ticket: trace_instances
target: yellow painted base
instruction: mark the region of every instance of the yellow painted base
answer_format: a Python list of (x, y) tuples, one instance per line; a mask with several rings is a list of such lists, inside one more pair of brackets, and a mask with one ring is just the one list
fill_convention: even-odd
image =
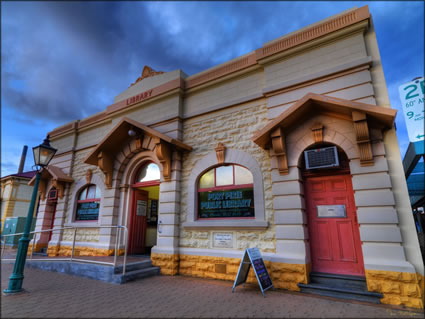
[[(76, 246), (74, 249), (74, 256), (113, 256), (115, 252), (115, 249), (103, 249), (87, 247), (80, 247)], [(47, 253), (49, 257), (56, 256), (71, 256), (72, 250), (72, 246), (59, 246), (48, 246)], [(124, 255), (124, 249), (120, 249), (118, 252), (118, 255)]]
[(158, 254), (152, 253), (151, 255), (151, 259), (153, 266), (161, 267), (160, 268), (160, 273), (163, 275), (174, 275), (178, 274), (179, 259), (179, 255), (162, 254)]
[(381, 300), (381, 304), (402, 305), (415, 308), (424, 308), (424, 276), (417, 273), (409, 273), (388, 271), (372, 270), (366, 270), (366, 277), (368, 290), (381, 293), (384, 296)]
[[(40, 252), (42, 249), (47, 247), (47, 244), (43, 243), (36, 243), (36, 244), (34, 248), (34, 252)], [(30, 243), (28, 247), (28, 250), (27, 255), (30, 255), (32, 250), (32, 245), (34, 244)]]
[[(209, 278), (234, 281), (237, 274), (240, 263), (240, 258), (213, 257), (209, 256), (178, 255), (156, 254), (152, 254), (151, 258), (153, 265), (161, 268), (161, 274), (168, 275), (174, 275), (178, 274), (196, 277)], [(274, 263), (265, 260), (264, 262), (269, 271), (274, 287), (286, 289), (294, 291), (299, 291), (298, 283), (308, 283), (308, 274), (310, 270), (310, 265), (296, 264)], [(251, 269), (248, 275), (247, 283), (256, 283), (255, 272)]]

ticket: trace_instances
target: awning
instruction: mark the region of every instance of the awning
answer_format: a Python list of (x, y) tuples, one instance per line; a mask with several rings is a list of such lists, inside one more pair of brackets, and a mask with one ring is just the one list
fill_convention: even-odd
[[(66, 183), (73, 183), (74, 179), (63, 172), (58, 166), (49, 165), (41, 170), (41, 175), (39, 185), (39, 190), (41, 195), (41, 199), (45, 201), (46, 190), (47, 184), (49, 180), (52, 180), (52, 184), (58, 191), (58, 197), (62, 200), (64, 193), (64, 188)], [(36, 176), (34, 176), (28, 183), (30, 186), (34, 184)]]
[[(305, 121), (307, 115), (309, 117), (321, 114), (339, 117), (353, 122), (358, 146), (360, 161), (362, 166), (373, 165), (373, 159), (370, 142), (369, 133), (369, 125), (376, 125), (380, 127), (388, 129), (392, 128), (397, 111), (393, 109), (337, 98), (312, 93), (308, 93), (294, 104), (269, 123), (262, 129), (256, 132), (252, 138), (255, 143), (264, 149), (272, 148), (279, 159), (279, 169), (282, 174), (286, 174), (288, 170), (286, 160), (286, 148), (284, 138), (292, 128)], [(311, 129), (317, 133), (316, 136), (320, 138), (323, 127), (319, 126)]]
[[(102, 170), (105, 175), (105, 183), (109, 188), (112, 187), (112, 181), (113, 165), (116, 155), (127, 145), (129, 145), (130, 151), (134, 152), (145, 149), (146, 150), (154, 151), (163, 167), (163, 175), (165, 180), (170, 180), (171, 175), (172, 150), (183, 151), (191, 151), (192, 147), (187, 145), (180, 141), (170, 137), (137, 121), (124, 117), (120, 121), (99, 143), (93, 151), (88, 156), (84, 161), (85, 163), (97, 166)], [(131, 128), (135, 133), (135, 136), (129, 136), (128, 132)]]

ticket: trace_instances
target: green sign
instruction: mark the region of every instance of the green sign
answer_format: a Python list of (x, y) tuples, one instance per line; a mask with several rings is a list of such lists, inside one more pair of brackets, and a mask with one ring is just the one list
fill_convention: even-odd
[(78, 203), (78, 205), (76, 215), (76, 220), (96, 220), (98, 219), (100, 202), (87, 202), (85, 203)]
[(198, 192), (198, 198), (199, 218), (220, 218), (251, 217), (255, 217), (254, 210), (253, 188), (244, 188), (240, 189), (235, 189), (223, 191), (216, 191)]

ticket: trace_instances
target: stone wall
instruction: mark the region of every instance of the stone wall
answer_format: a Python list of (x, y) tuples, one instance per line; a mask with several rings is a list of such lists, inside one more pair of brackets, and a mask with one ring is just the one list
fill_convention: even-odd
[(424, 277), (417, 273), (410, 273), (389, 271), (373, 270), (366, 270), (366, 278), (369, 291), (373, 291), (381, 293), (385, 296), (381, 299), (382, 304), (403, 305), (409, 307), (420, 308), (424, 308)]
[[(153, 264), (161, 268), (161, 274), (168, 275), (172, 275), (177, 274), (196, 277), (217, 279), (222, 280), (234, 281), (238, 272), (241, 258), (216, 257), (208, 256), (184, 255), (153, 254), (151, 257)], [(297, 283), (308, 283), (308, 274), (310, 270), (310, 264), (295, 264), (279, 263), (263, 260), (267, 268), (274, 287), (295, 291), (300, 291)], [(251, 266), (246, 283), (258, 283), (255, 274)]]
[(193, 151), (183, 154), (181, 198), (180, 233), (179, 247), (196, 248), (209, 248), (210, 230), (201, 231), (185, 229), (182, 225), (187, 220), (188, 208), (188, 181), (191, 170), (199, 160), (214, 150), (218, 142), (223, 143), (225, 147), (243, 151), (251, 155), (258, 162), (263, 174), (265, 209), (265, 219), (270, 224), (266, 231), (251, 230), (233, 231), (236, 241), (235, 248), (242, 250), (255, 241), (255, 246), (264, 252), (275, 252), (272, 197), (271, 192), (270, 159), (269, 154), (252, 142), (251, 138), (256, 131), (267, 124), (266, 111), (264, 100), (258, 101), (214, 113), (206, 116), (202, 116), (184, 123), (184, 138), (183, 142), (193, 147)]

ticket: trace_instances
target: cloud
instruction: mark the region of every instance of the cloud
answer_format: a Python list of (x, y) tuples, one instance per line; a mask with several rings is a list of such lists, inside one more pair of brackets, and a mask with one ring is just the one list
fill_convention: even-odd
[[(113, 98), (128, 87), (139, 76), (144, 65), (148, 65), (157, 70), (168, 71), (179, 69), (190, 75), (197, 73), (259, 48), (267, 42), (355, 6), (359, 7), (368, 4), (373, 17), (392, 106), (398, 107), (398, 86), (414, 77), (423, 75), (424, 29), (424, 2), (288, 2), (134, 2), (6, 2), (2, 3), (2, 53), (2, 108), (12, 111), (8, 118), (12, 126), (18, 126), (19, 122), (27, 122), (26, 128), (37, 127), (37, 138), (45, 137), (46, 127), (55, 127), (70, 121), (82, 118), (103, 110), (113, 102)], [(405, 129), (401, 124), (397, 134), (404, 139)], [(6, 132), (3, 138), (13, 133)]]

